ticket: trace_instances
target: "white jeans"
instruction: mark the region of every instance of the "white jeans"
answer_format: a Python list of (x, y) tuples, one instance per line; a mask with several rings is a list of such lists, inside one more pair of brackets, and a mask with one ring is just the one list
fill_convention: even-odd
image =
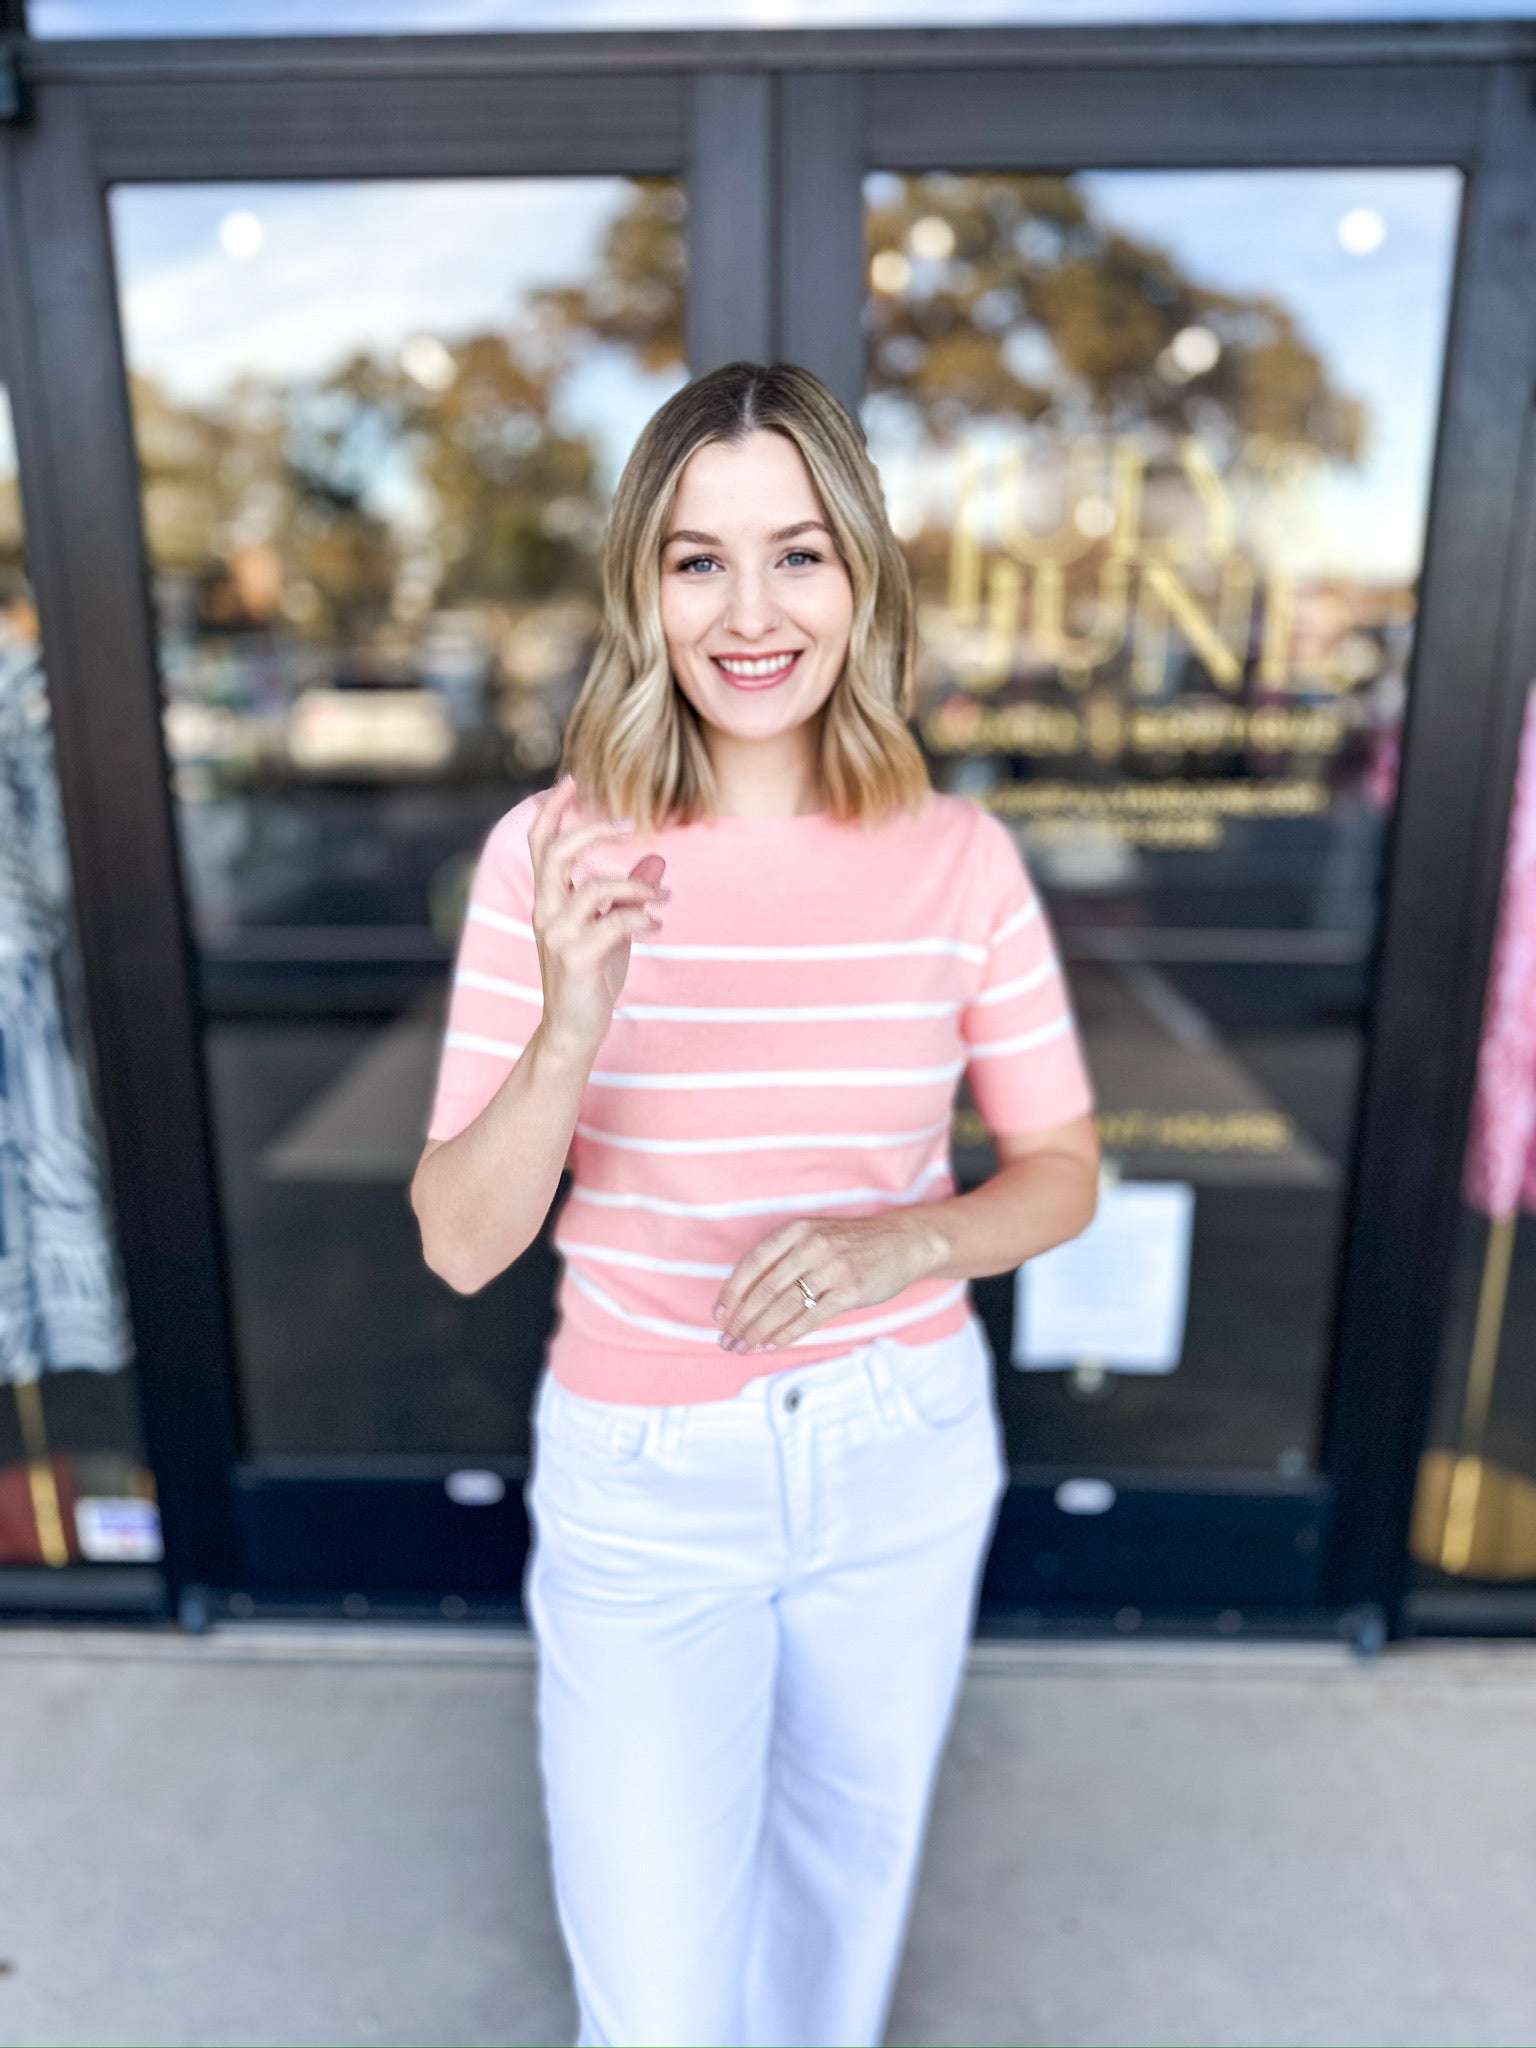
[(937, 1766), (959, 1688), (982, 1565), (1007, 1477), (988, 1344), (975, 1317), (957, 1336), (917, 1347), (882, 1338), (840, 1357), (762, 1375), (729, 1400), (664, 1407), (617, 1405), (573, 1395), (544, 1373), (535, 1406), (535, 1459), (526, 1494), (535, 1535), (524, 1595), (539, 1647), (540, 1748), (557, 1905), (577, 1985), (581, 2045), (704, 2044), (875, 2044), (881, 2040), (907, 1922)]

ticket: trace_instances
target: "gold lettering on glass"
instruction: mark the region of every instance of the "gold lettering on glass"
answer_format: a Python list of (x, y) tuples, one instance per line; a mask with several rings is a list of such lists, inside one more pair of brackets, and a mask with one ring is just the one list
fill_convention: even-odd
[(946, 641), (955, 682), (974, 695), (990, 694), (1015, 677), (1051, 671), (1074, 693), (1128, 651), (1128, 688), (1142, 700), (1166, 696), (1175, 638), (1220, 692), (1237, 693), (1250, 669), (1264, 691), (1351, 691), (1376, 672), (1371, 650), (1349, 631), (1327, 646), (1300, 646), (1296, 580), (1284, 560), (1283, 536), (1300, 518), (1300, 494), (1317, 470), (1317, 452), (1260, 435), (1249, 437), (1226, 478), (1197, 436), (1185, 435), (1155, 466), (1137, 435), (1077, 436), (1062, 451), (1058, 518), (1049, 529), (1032, 523), (1028, 511), (1046, 497), (1045, 482), (1018, 445), (993, 453), (971, 443), (957, 453), (954, 511), (949, 530)]

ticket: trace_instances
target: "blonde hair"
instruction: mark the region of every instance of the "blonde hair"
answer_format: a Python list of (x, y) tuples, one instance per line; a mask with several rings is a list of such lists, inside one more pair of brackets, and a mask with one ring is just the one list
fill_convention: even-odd
[(714, 809), (714, 780), (699, 718), (673, 679), (661, 620), (660, 569), (663, 540), (683, 467), (699, 448), (712, 443), (739, 443), (758, 430), (780, 433), (793, 443), (806, 463), (852, 585), (853, 609), (847, 658), (822, 715), (819, 768), (823, 801), (833, 818), (873, 820), (919, 806), (930, 789), (927, 769), (909, 725), (915, 661), (914, 603), (906, 563), (889, 523), (880, 483), (859, 427), (822, 382), (800, 366), (738, 361), (697, 377), (663, 404), (643, 429), (616, 489), (604, 554), (602, 626), (599, 643), (567, 726), (561, 768), (594, 805), (648, 828), (659, 822), (688, 822)]

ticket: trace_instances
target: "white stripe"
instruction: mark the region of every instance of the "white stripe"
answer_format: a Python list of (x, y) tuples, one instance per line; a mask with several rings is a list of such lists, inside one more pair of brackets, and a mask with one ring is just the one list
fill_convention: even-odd
[(591, 1084), (625, 1089), (678, 1091), (792, 1087), (853, 1087), (916, 1086), (953, 1080), (964, 1070), (964, 1060), (937, 1067), (899, 1069), (779, 1070), (658, 1074), (593, 1070), (588, 1077)]
[(702, 1343), (718, 1343), (719, 1330), (630, 1312), (620, 1307), (611, 1297), (574, 1267), (566, 1267), (567, 1276), (576, 1287), (612, 1316), (629, 1325), (671, 1338)]
[(990, 944), (993, 949), (1000, 943), (1035, 920), (1039, 914), (1039, 905), (1037, 899), (1027, 904), (1009, 918), (993, 933)]
[[(824, 1327), (795, 1339), (781, 1349), (824, 1345), (846, 1339), (861, 1340), (935, 1316), (963, 1297), (966, 1282), (961, 1281), (923, 1303), (857, 1323)], [(669, 1338), (718, 1345), (720, 1331), (714, 1326), (702, 1326), (628, 1312), (576, 1268), (568, 1268), (569, 1277), (582, 1292), (613, 1316), (626, 1323)]]
[(670, 945), (636, 941), (631, 948), (633, 955), (662, 958), (755, 961), (857, 960), (939, 954), (979, 961), (987, 959), (987, 947), (946, 937), (921, 937), (905, 940), (853, 942), (843, 944), (779, 946), (685, 944)]
[(905, 1190), (895, 1193), (879, 1188), (856, 1188), (707, 1203), (690, 1203), (636, 1193), (597, 1190), (576, 1182), (570, 1187), (568, 1200), (584, 1200), (594, 1206), (617, 1209), (635, 1209), (654, 1214), (709, 1219), (727, 1219), (741, 1216), (783, 1213), (816, 1213), (829, 1208), (867, 1202), (881, 1202), (896, 1206), (917, 1202), (934, 1180), (949, 1177), (948, 1160), (931, 1162)]
[(972, 1060), (1030, 1049), (1050, 1041), (1070, 1029), (1072, 1020), (1070, 1013), (1065, 1013), (1049, 1024), (1009, 1038), (972, 1046), (970, 1056)]
[(875, 1336), (937, 1315), (965, 1296), (966, 1283), (962, 1280), (926, 1302), (853, 1324), (839, 1324), (834, 1328), (813, 1332), (791, 1341), (790, 1347), (825, 1343), (830, 1337), (862, 1339)]
[(512, 1059), (519, 1058), (525, 1047), (478, 1035), (459, 1032), (450, 1032), (445, 1035), (445, 1045), (455, 1049), (478, 1052)]
[(542, 988), (525, 985), (469, 969), (461, 969), (454, 978), (454, 986), (464, 986), (518, 998), (542, 1007), (543, 1001)]
[(819, 1133), (700, 1139), (651, 1139), (622, 1136), (578, 1121), (576, 1134), (617, 1149), (656, 1155), (691, 1156), (798, 1150), (884, 1149), (934, 1138), (950, 1129), (948, 1119), (915, 1131), (836, 1134)]
[(525, 937), (531, 940), (535, 938), (533, 928), (528, 923), (471, 902), (466, 913), (467, 921), (482, 923), (499, 930)]
[(937, 1018), (956, 1014), (961, 1007), (959, 1001), (923, 1000), (805, 1006), (717, 1007), (649, 1005), (622, 1005), (614, 1011), (615, 1017), (650, 1021), (768, 1023), (897, 1020)]
[[(938, 954), (981, 962), (987, 958), (988, 947), (948, 937), (930, 936), (903, 940), (852, 942), (841, 944), (778, 946), (632, 943), (632, 955), (662, 958), (749, 961), (861, 960)], [(472, 902), (466, 912), (467, 919), (514, 935), (535, 939), (533, 928), (526, 922)], [(1026, 906), (994, 934), (990, 943), (995, 945), (1038, 914), (1037, 905)]]
[(1059, 971), (1059, 963), (1054, 959), (1050, 959), (1035, 969), (1010, 981), (979, 992), (974, 999), (977, 1005), (994, 1004), (1035, 989), (1054, 977)]
[(735, 1269), (731, 1264), (657, 1258), (648, 1254), (625, 1251), (557, 1236), (553, 1240), (554, 1248), (564, 1256), (574, 1255), (600, 1263), (613, 1264), (647, 1271), (706, 1278), (727, 1277)]

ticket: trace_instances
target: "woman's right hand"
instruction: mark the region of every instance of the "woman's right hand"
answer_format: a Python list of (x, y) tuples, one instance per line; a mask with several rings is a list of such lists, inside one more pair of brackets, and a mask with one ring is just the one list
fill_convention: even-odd
[(642, 857), (627, 877), (596, 876), (576, 886), (571, 875), (581, 853), (603, 840), (624, 837), (633, 827), (610, 821), (569, 828), (566, 822), (574, 796), (574, 781), (566, 776), (544, 798), (527, 834), (534, 874), (533, 926), (540, 960), (544, 998), (542, 1032), (545, 1042), (590, 1061), (610, 1027), (614, 1007), (626, 978), (632, 939), (661, 927), (650, 906), (666, 900), (670, 893), (659, 885), (665, 862), (659, 854)]

